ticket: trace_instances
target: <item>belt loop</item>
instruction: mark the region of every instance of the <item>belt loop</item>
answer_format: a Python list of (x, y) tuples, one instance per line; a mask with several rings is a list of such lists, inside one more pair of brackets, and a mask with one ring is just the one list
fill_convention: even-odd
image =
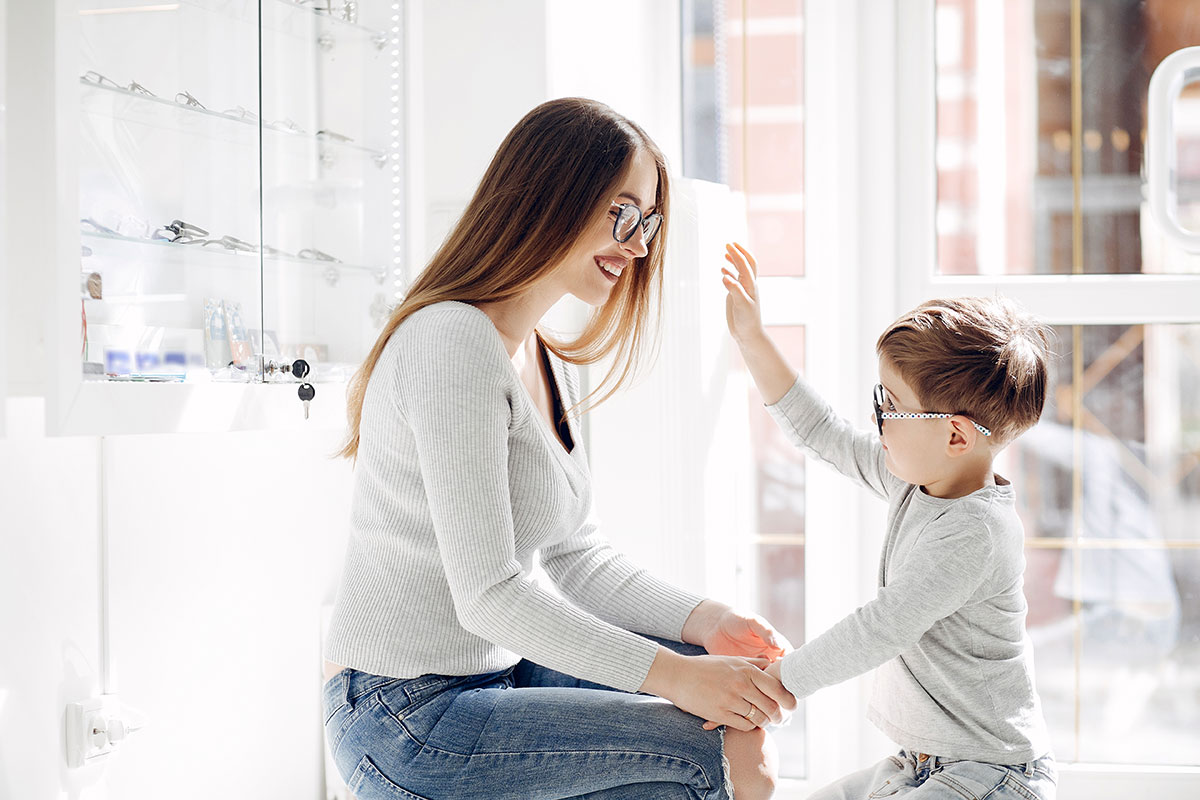
[(1024, 766), (1024, 773), (1025, 777), (1029, 778), (1033, 776), (1034, 772), (1035, 761), (1028, 761)]

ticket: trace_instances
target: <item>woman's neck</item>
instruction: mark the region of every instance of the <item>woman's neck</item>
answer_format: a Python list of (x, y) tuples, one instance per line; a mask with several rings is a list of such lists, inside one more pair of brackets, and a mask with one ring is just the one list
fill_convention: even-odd
[(538, 322), (562, 296), (563, 292), (544, 289), (535, 287), (518, 297), (503, 301), (477, 303), (476, 306), (488, 316), (497, 330), (510, 358), (514, 358), (529, 340)]

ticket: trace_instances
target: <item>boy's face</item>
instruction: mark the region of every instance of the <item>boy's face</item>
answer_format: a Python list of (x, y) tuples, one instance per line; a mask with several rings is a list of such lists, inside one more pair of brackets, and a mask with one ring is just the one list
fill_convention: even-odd
[[(948, 478), (953, 478), (961, 465), (952, 455), (956, 430), (950, 419), (902, 419), (883, 421), (881, 439), (885, 452), (885, 463), (890, 472), (907, 483), (925, 486), (942, 483)], [(922, 413), (941, 409), (923, 409), (914, 391), (903, 379), (900, 373), (889, 360), (881, 356), (879, 360), (879, 377), (885, 393), (881, 409), (886, 412)]]

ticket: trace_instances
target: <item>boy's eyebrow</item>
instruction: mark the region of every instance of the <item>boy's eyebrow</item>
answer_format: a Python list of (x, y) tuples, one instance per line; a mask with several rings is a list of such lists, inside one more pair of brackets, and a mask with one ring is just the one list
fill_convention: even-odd
[(882, 385), (885, 393), (885, 399), (894, 402), (896, 398), (894, 394), (891, 389), (881, 382), (881, 387)]

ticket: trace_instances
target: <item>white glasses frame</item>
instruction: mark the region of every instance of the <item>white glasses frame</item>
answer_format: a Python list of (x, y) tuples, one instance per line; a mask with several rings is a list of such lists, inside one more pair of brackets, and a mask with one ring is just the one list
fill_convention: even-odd
[[(928, 412), (883, 412), (883, 404), (886, 398), (886, 394), (882, 384), (876, 384), (873, 396), (873, 404), (877, 426), (880, 434), (883, 435), (883, 422), (889, 420), (924, 419), (933, 419), (950, 418), (956, 416), (966, 416), (959, 414)], [(983, 436), (992, 436), (991, 430), (971, 419), (972, 424)]]

